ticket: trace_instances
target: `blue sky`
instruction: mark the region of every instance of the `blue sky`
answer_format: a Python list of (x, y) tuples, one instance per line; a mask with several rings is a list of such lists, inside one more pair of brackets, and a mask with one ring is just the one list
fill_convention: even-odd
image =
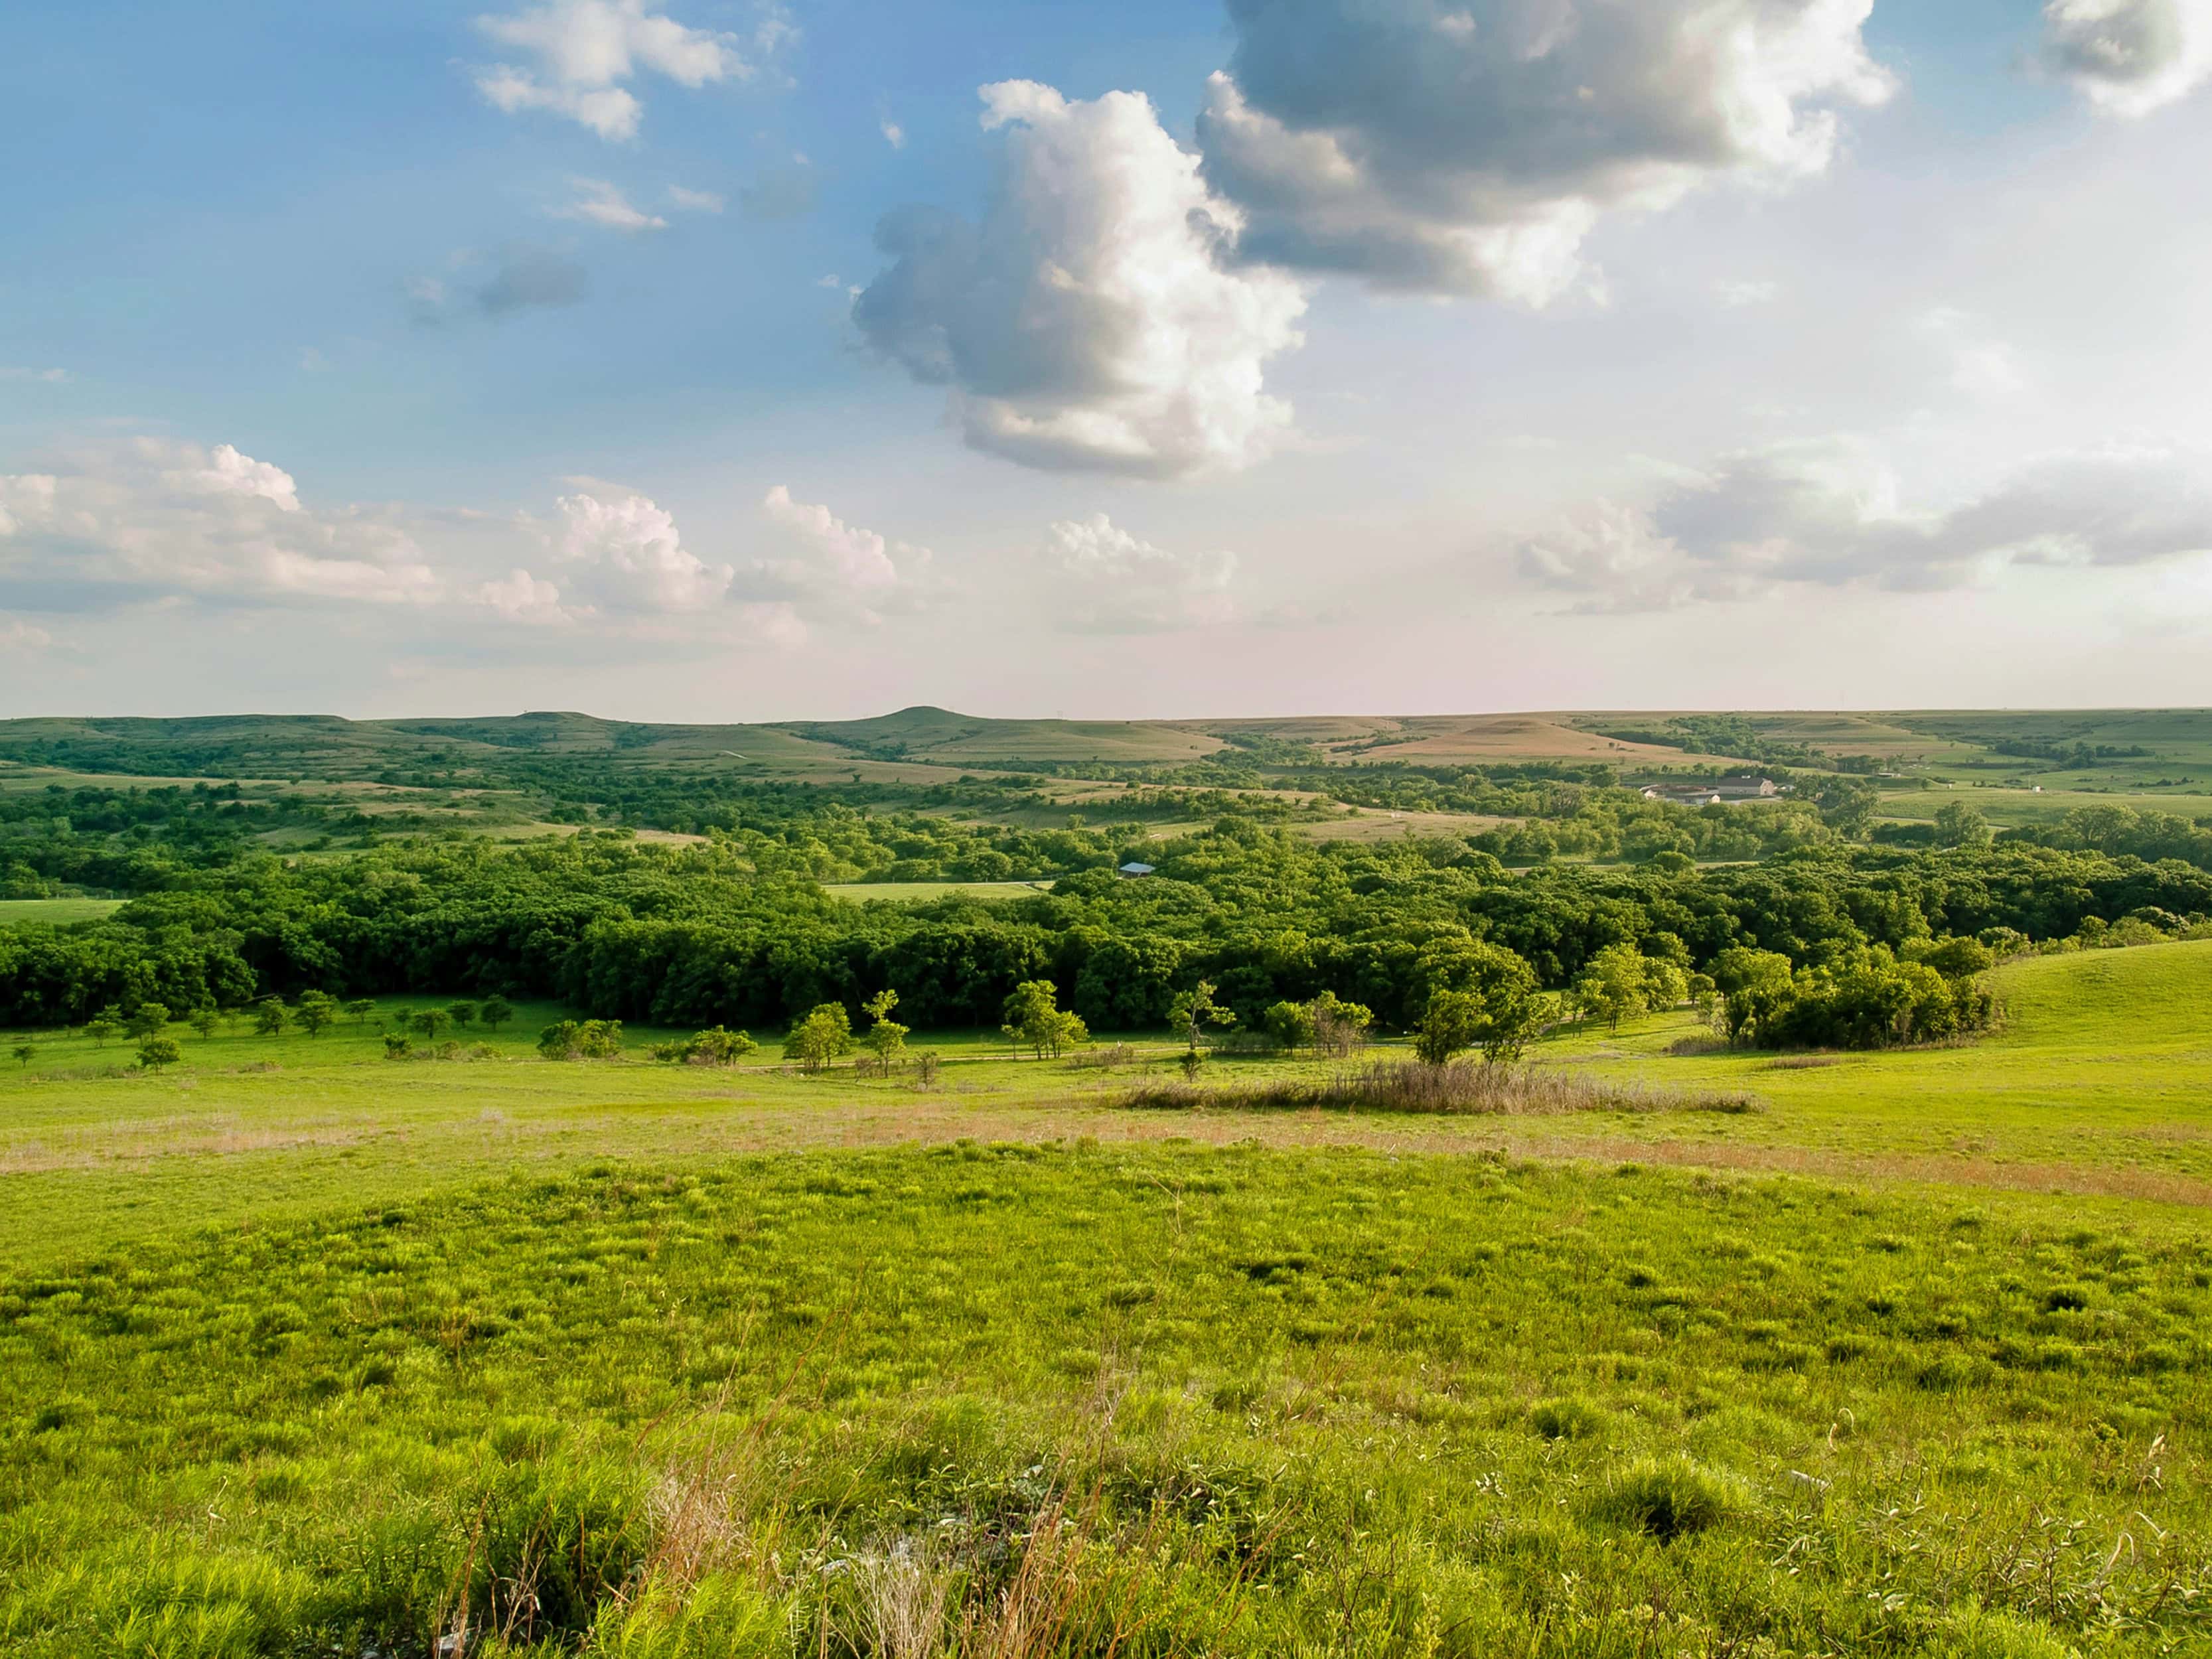
[[(15, 158), (0, 233), (0, 693), (21, 711), (312, 708), (368, 714), (583, 705), (635, 717), (832, 715), (933, 700), (985, 711), (1158, 714), (1498, 707), (2185, 701), (2212, 614), (2206, 210), (2212, 0), (1741, 0), (1748, 62), (1716, 70), (1679, 0), (1238, 0), (1218, 5), (612, 0), (174, 6), (31, 3), (0, 19), (0, 141)], [(918, 206), (955, 215), (906, 250), (879, 252), (878, 225)], [(619, 37), (626, 70), (589, 55)]]

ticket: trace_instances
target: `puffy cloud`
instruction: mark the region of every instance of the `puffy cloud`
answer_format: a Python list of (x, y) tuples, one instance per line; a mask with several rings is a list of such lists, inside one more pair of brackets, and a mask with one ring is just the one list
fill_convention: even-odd
[(483, 583), (473, 592), (472, 599), (511, 620), (526, 623), (567, 623), (574, 618), (561, 605), (561, 590), (553, 583), (536, 578), (526, 568), (515, 568), (503, 578)]
[(648, 497), (586, 479), (577, 479), (578, 493), (557, 500), (563, 523), (557, 551), (568, 570), (569, 589), (596, 606), (619, 612), (683, 613), (704, 610), (720, 603), (728, 592), (735, 574), (730, 566), (710, 567), (684, 548), (672, 516)]
[(945, 213), (915, 209), (888, 216), (878, 230), (878, 247), (894, 261), (854, 301), (854, 319), (872, 344), (922, 383), (948, 386), (951, 412), (970, 446), (1031, 466), (1162, 477), (1246, 466), (1263, 458), (1291, 426), (1290, 407), (1263, 390), (1264, 364), (1296, 343), (1305, 298), (1294, 280), (1268, 269), (1229, 270), (1222, 258), (1240, 231), (1240, 216), (1206, 189), (1195, 161), (1166, 134), (1146, 97), (1125, 92), (1077, 102), (1036, 82), (1012, 82), (982, 88), (985, 128), (1006, 132), (1005, 162), (995, 195), (980, 227)]
[(533, 69), (502, 63), (484, 69), (476, 76), (479, 93), (502, 112), (544, 111), (576, 121), (611, 142), (635, 138), (642, 116), (641, 102), (623, 85), (642, 73), (658, 74), (690, 89), (728, 79), (750, 79), (759, 64), (794, 33), (781, 9), (770, 9), (750, 44), (730, 34), (687, 27), (647, 9), (647, 0), (551, 0), (512, 15), (478, 17), (477, 27), (489, 40), (536, 59)]
[(147, 439), (78, 456), (54, 472), (0, 477), (0, 589), (40, 596), (42, 608), (75, 608), (171, 595), (244, 604), (332, 600), (415, 605), (440, 598), (444, 589), (408, 525), (387, 509), (352, 507), (324, 512), (304, 507), (291, 475), (226, 445), (210, 451), (164, 440)]
[(903, 149), (906, 141), (906, 135), (903, 129), (899, 124), (886, 118), (880, 122), (880, 131), (887, 143), (896, 150)]
[(2179, 100), (2212, 79), (2212, 0), (2050, 0), (2044, 11), (2045, 37), (2043, 55), (2046, 65), (2077, 85), (2097, 106), (2114, 115), (2137, 118)]
[(1681, 481), (1647, 510), (1601, 503), (1521, 543), (1522, 573), (1543, 585), (1584, 595), (1580, 609), (1644, 610), (1747, 596), (1790, 583), (1834, 586), (1859, 583), (1922, 592), (1955, 587), (2005, 567), (2023, 565), (2132, 566), (2212, 551), (2212, 459), (2170, 450), (2115, 448), (2048, 457), (1948, 510), (1905, 504), (1896, 473), (1863, 445), (1834, 440), (1784, 445), (1726, 458), (1707, 474)]
[(669, 222), (665, 218), (649, 214), (634, 205), (617, 185), (607, 180), (578, 178), (570, 180), (578, 195), (574, 202), (556, 211), (556, 216), (573, 219), (627, 233), (666, 229)]
[(286, 513), (301, 511), (295, 483), (291, 476), (275, 465), (244, 455), (231, 445), (216, 446), (204, 465), (183, 467), (165, 474), (166, 481), (177, 489), (206, 494), (248, 495), (268, 501)]
[(1235, 555), (1224, 551), (1181, 555), (1139, 539), (1101, 513), (1085, 519), (1056, 522), (1049, 526), (1043, 556), (1061, 578), (1054, 594), (1069, 623), (1086, 632), (1132, 633), (1165, 631), (1231, 620), (1236, 611), (1230, 591), (1238, 566)]
[(917, 565), (929, 560), (927, 550), (898, 544), (899, 561), (894, 561), (891, 546), (880, 533), (849, 525), (836, 517), (827, 506), (796, 501), (787, 486), (775, 485), (765, 497), (762, 507), (772, 521), (789, 531), (815, 558), (817, 564), (841, 588), (866, 594), (896, 587), (902, 580), (901, 562)]
[(1248, 259), (1359, 276), (1382, 288), (1550, 303), (1582, 279), (1581, 245), (1608, 209), (1660, 210), (1717, 178), (1784, 182), (1823, 171), (1839, 142), (1838, 105), (1880, 103), (1893, 83), (1868, 55), (1861, 32), (1874, 0), (1228, 0), (1237, 43), (1229, 70), (1212, 76), (1198, 129), (1207, 182), (1250, 216), (1238, 247)]

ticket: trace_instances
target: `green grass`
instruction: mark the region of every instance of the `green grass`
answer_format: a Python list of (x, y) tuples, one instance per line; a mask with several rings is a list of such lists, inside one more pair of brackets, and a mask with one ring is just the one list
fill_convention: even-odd
[(966, 896), (987, 899), (1006, 899), (1050, 890), (1054, 883), (1048, 881), (964, 882), (959, 881), (841, 884), (825, 886), (824, 891), (860, 903), (872, 901), (915, 902), (933, 900), (952, 896)]
[(2017, 1198), (1992, 1204), (1869, 1198), (1810, 1183), (1249, 1148), (996, 1147), (975, 1144), (669, 1170), (610, 1167), (207, 1237), (11, 1283), (3, 1295), (0, 1642), (27, 1656), (322, 1651), (419, 1642), (462, 1622), (611, 1654), (886, 1654), (870, 1615), (918, 1589), (970, 1653), (1612, 1655), (1720, 1651), (2153, 1655), (2209, 1639), (2212, 1517), (2191, 1449), (2208, 1423), (2211, 1256), (2194, 1227)]
[[(1682, 1053), (1687, 1015), (1554, 1034), (1540, 1060), (1662, 1088), (1753, 1094), (1758, 1111), (1436, 1119), (1305, 1110), (1127, 1110), (1137, 1082), (1172, 1074), (1162, 1041), (1113, 1072), (1010, 1059), (994, 1033), (929, 1036), (946, 1060), (935, 1085), (787, 1074), (770, 1057), (733, 1071), (537, 1060), (538, 1006), (468, 1058), (386, 1062), (374, 1024), (279, 1037), (179, 1033), (187, 1062), (157, 1078), (80, 1035), (31, 1033), (32, 1063), (0, 1065), (0, 1651), (40, 1656), (417, 1653), (465, 1618), (470, 1647), (643, 1654), (1701, 1655), (2149, 1657), (2212, 1645), (2212, 1516), (2202, 1462), (2211, 1419), (2212, 944), (2028, 959), (1998, 973), (2008, 1025), (1973, 1048), (1847, 1057)], [(913, 1606), (941, 1607), (938, 1648), (901, 1648), (868, 1632)], [(1222, 1090), (1328, 1067), (1222, 1058), (1202, 1081)]]
[(66, 898), (0, 900), (0, 926), (25, 922), (37, 922), (57, 926), (100, 920), (121, 908), (125, 900)]

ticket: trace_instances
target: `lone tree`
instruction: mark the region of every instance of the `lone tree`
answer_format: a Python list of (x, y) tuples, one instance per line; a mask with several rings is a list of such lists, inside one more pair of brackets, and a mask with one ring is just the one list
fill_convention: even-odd
[(1316, 1043), (1316, 1026), (1312, 1006), (1285, 1000), (1276, 1004), (1267, 1010), (1263, 1019), (1263, 1029), (1276, 1046), (1294, 1055), (1300, 1048), (1314, 1048)]
[(1088, 1029), (1078, 1015), (1058, 1009), (1056, 986), (1048, 980), (1034, 980), (1021, 983), (1003, 1004), (1001, 1031), (1017, 1048), (1028, 1047), (1037, 1058), (1057, 1057), (1068, 1048), (1088, 1042)]
[(338, 1013), (338, 1006), (334, 999), (321, 991), (308, 991), (299, 997), (295, 1018), (301, 1028), (312, 1037), (318, 1037), (321, 1031), (335, 1023)]
[(434, 1042), (451, 1022), (451, 1017), (447, 1010), (440, 1008), (428, 1008), (416, 1011), (410, 1018), (411, 1027)]
[(896, 992), (886, 988), (862, 1005), (872, 1021), (863, 1040), (872, 1054), (875, 1064), (886, 1077), (904, 1061), (906, 1040), (911, 1029), (890, 1018), (899, 1000)]
[(34, 1045), (27, 1042), (15, 1045), (11, 1051), (13, 1056), (18, 1062), (20, 1066), (27, 1067), (38, 1052)]
[(781, 1048), (784, 1059), (798, 1062), (802, 1071), (812, 1075), (827, 1070), (836, 1059), (851, 1052), (853, 1044), (849, 1016), (842, 1003), (826, 1003), (818, 1005), (789, 1029)]
[(213, 1040), (222, 1018), (217, 1008), (211, 1004), (204, 1004), (192, 1011), (187, 1017), (187, 1022), (192, 1030), (206, 1040)]
[(1314, 1044), (1317, 1053), (1338, 1059), (1347, 1058), (1364, 1045), (1375, 1019), (1370, 1010), (1363, 1005), (1342, 1000), (1332, 991), (1324, 991), (1307, 1006), (1313, 1022)]
[(142, 1040), (157, 1035), (164, 1030), (170, 1022), (170, 1011), (165, 1004), (151, 1000), (140, 1003), (129, 1015), (125, 1028), (131, 1036)]
[(465, 1030), (478, 1018), (480, 1012), (478, 1005), (470, 1001), (457, 1001), (447, 1006), (446, 1011), (457, 1028)]
[(287, 1028), (290, 1021), (291, 1014), (280, 998), (271, 995), (255, 1005), (255, 1029), (258, 1034), (268, 1036), (281, 1035)]
[(1191, 989), (1176, 996), (1170, 1006), (1170, 1024), (1182, 1032), (1186, 1039), (1188, 1054), (1195, 1054), (1200, 1051), (1203, 1033), (1206, 1028), (1225, 1028), (1237, 1024), (1237, 1014), (1215, 1001), (1216, 987), (1210, 981), (1201, 981)]
[(514, 1018), (517, 1011), (502, 997), (494, 996), (484, 1000), (477, 1008), (477, 1018), (489, 1030), (495, 1032), (500, 1026)]
[(111, 1006), (101, 1011), (88, 1022), (86, 1030), (98, 1046), (104, 1048), (108, 1042), (123, 1034), (124, 1025), (118, 1011)]
[(651, 1050), (653, 1059), (668, 1063), (731, 1066), (759, 1046), (746, 1031), (732, 1031), (720, 1025), (699, 1031), (688, 1039), (655, 1045)]
[(1687, 977), (1674, 962), (1646, 956), (1630, 945), (1616, 944), (1599, 952), (1586, 967), (1573, 986), (1576, 1002), (1588, 1015), (1605, 1020), (1610, 1030), (1617, 1030), (1622, 1020), (1679, 1003), (1689, 994)]
[(168, 1066), (178, 1062), (182, 1057), (180, 1048), (173, 1039), (155, 1034), (142, 1040), (137, 1051), (137, 1062), (142, 1068), (157, 1073)]
[(349, 1000), (343, 1005), (343, 1012), (353, 1019), (356, 1024), (365, 1024), (368, 1018), (375, 1010), (375, 1004), (373, 999), (361, 998)]

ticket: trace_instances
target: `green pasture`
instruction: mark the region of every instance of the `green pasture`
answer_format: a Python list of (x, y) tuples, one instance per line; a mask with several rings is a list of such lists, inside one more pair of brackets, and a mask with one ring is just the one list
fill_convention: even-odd
[(58, 926), (101, 920), (120, 908), (125, 901), (75, 897), (36, 899), (0, 899), (0, 926), (27, 922)]
[(1054, 883), (1048, 881), (869, 883), (830, 884), (823, 889), (828, 893), (858, 902), (875, 901), (916, 902), (959, 896), (988, 899), (1010, 899), (1050, 890)]
[[(1473, 1119), (1121, 1103), (1133, 1085), (1176, 1074), (1164, 1035), (1077, 1062), (1013, 1059), (996, 1033), (922, 1034), (937, 1079), (799, 1076), (763, 1050), (729, 1071), (653, 1063), (641, 1028), (613, 1063), (538, 1059), (544, 1005), (437, 1058), (384, 1059), (383, 1029), (427, 1000), (390, 999), (316, 1036), (173, 1030), (184, 1062), (144, 1073), (127, 1039), (16, 1031), (0, 1042), (0, 1653), (176, 1659), (340, 1652), (665, 1656), (1304, 1655), (2140, 1659), (2212, 1650), (2212, 943), (2028, 958), (1997, 971), (2005, 1028), (1972, 1047), (1850, 1056), (1718, 1053), (1688, 1013), (1553, 1032), (1536, 1060), (1650, 1085), (1649, 1109)], [(1200, 1079), (1212, 1090), (1333, 1069), (1329, 1061), (1219, 1056)], [(1717, 1091), (1751, 1097), (1745, 1112), (1687, 1109)]]

